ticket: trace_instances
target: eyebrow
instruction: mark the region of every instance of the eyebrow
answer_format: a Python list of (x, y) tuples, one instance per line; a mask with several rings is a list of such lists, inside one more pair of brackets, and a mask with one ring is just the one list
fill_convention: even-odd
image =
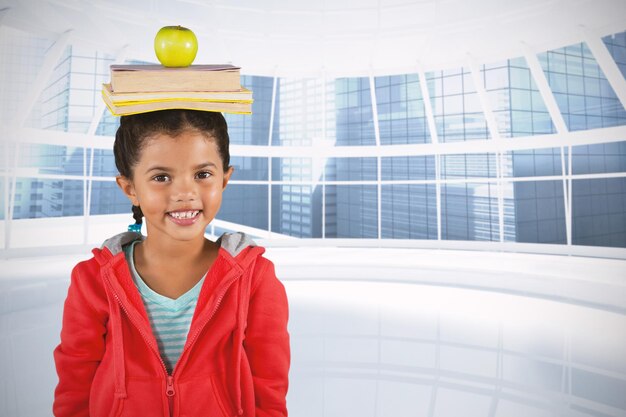
[[(172, 170), (171, 168), (162, 166), (155, 166), (148, 168), (145, 172), (146, 174), (152, 171), (163, 171), (167, 172)], [(193, 170), (197, 170), (209, 167), (217, 168), (216, 164), (215, 164), (211, 162), (206, 162), (196, 165), (193, 169)]]

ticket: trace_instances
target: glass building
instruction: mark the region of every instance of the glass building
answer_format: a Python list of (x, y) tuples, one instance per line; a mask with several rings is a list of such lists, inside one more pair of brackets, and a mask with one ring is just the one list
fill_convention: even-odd
[[(312, 3), (217, 1), (206, 4), (193, 0), (122, 2), (38, 0), (0, 4), (0, 200), (0, 252), (6, 265), (0, 279), (3, 324), (22, 307), (36, 305), (16, 289), (19, 261), (45, 254), (74, 254), (96, 245), (133, 221), (129, 203), (115, 182), (116, 170), (112, 149), (119, 120), (108, 112), (100, 97), (101, 85), (109, 80), (111, 63), (155, 63), (149, 37), (167, 20), (178, 19), (196, 29), (201, 42), (200, 62), (231, 62), (242, 66), (241, 84), (254, 92), (253, 115), (227, 114), (234, 171), (217, 217), (206, 230), (211, 240), (225, 232), (243, 231), (271, 249), (295, 303), (292, 414), (297, 416), (614, 416), (626, 415), (626, 365), (622, 348), (626, 348), (626, 158), (626, 6), (618, 0), (500, 4), (484, 1), (400, 1)], [(480, 339), (454, 320), (454, 336), (446, 334), (445, 315), (439, 308), (453, 298), (432, 288), (480, 292), (482, 307), (503, 302), (493, 294), (523, 296), (532, 301), (516, 310), (529, 317), (532, 302), (557, 304), (544, 307), (568, 326), (569, 307), (583, 330), (552, 338), (562, 327), (543, 327), (510, 347), (509, 331), (520, 324), (513, 317)], [(0, 416), (46, 415), (50, 392), (28, 406), (16, 376), (0, 397)], [(588, 351), (577, 350), (594, 332), (590, 319), (597, 314), (608, 336), (599, 336)], [(402, 317), (418, 300), (430, 306), (428, 295), (439, 301), (409, 324)], [(35, 300), (56, 299), (55, 318), (67, 285), (64, 281)], [(389, 282), (404, 285), (410, 275), (414, 286), (402, 291), (395, 287), (365, 287), (394, 273)], [(8, 358), (17, 342), (0, 338), (0, 351)], [(312, 274), (329, 286), (306, 293)], [(337, 300), (335, 304), (308, 304), (313, 294)], [(366, 281), (359, 293), (340, 283)], [(363, 316), (376, 325), (359, 327)], [(14, 372), (3, 362), (0, 373)], [(342, 298), (352, 310), (341, 310)], [(470, 370), (472, 361), (485, 367)], [(362, 306), (367, 300), (377, 313)], [(467, 329), (484, 331), (482, 324)], [(555, 12), (567, 8), (571, 16)]]

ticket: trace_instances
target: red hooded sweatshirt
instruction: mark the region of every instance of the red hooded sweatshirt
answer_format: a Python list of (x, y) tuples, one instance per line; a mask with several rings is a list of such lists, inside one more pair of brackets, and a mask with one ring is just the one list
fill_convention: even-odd
[(255, 245), (242, 234), (226, 234), (219, 239), (219, 253), (202, 286), (184, 349), (172, 373), (168, 374), (157, 345), (141, 296), (132, 279), (122, 246), (142, 237), (134, 233), (124, 233), (106, 241), (102, 249), (94, 249), (92, 259), (80, 263), (74, 268), (64, 309), (61, 342), (54, 352), (59, 382), (55, 391), (53, 410), (56, 417), (99, 416), (166, 417), (287, 416), (286, 399), (290, 359), (289, 336), (287, 331), (288, 307), (284, 287), (275, 275), (273, 264), (262, 256), (264, 249)]

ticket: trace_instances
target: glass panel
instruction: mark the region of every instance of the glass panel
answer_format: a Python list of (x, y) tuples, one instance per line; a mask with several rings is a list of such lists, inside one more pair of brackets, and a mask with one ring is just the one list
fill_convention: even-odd
[(324, 84), (322, 79), (293, 79), (281, 78), (278, 83), (275, 119), (277, 123), (273, 132), (272, 144), (276, 146), (280, 145), (287, 146), (311, 146), (317, 139), (322, 137), (323, 131)]
[(499, 228), (497, 190), (496, 184), (473, 184), (442, 184), (441, 188), (442, 232), (442, 239), (451, 240), (476, 240), (499, 241)]
[(619, 68), (623, 76), (626, 78), (626, 31), (624, 32), (618, 33), (604, 37), (603, 40), (605, 44)]
[(435, 170), (435, 156), (401, 156), (399, 157), (385, 157), (381, 158), (381, 168), (382, 180), (434, 180), (436, 175)]
[(369, 80), (368, 76), (359, 78), (341, 78), (335, 80), (336, 118), (336, 144), (341, 146), (348, 145), (376, 145)]
[(96, 130), (96, 135), (107, 136), (114, 136), (119, 126), (120, 122), (120, 118), (114, 116), (106, 109), (105, 109), (97, 129)]
[(524, 58), (515, 58), (489, 66), (484, 66), (481, 72), (484, 79), (484, 85), (498, 124), (498, 128), (502, 137), (509, 137), (528, 136), (540, 134), (546, 134), (555, 132), (547, 109), (537, 88)]
[(90, 209), (90, 214), (96, 215), (103, 214), (113, 214), (128, 213), (129, 224), (134, 222), (132, 218), (131, 204), (127, 197), (122, 192), (114, 181), (93, 181), (92, 185)]
[(514, 209), (514, 220), (505, 217), (506, 222), (514, 224), (515, 232), (515, 242), (566, 244), (565, 214), (563, 192), (563, 181), (557, 181), (522, 181), (513, 183)]
[(81, 180), (56, 180), (18, 177), (16, 181), (16, 191), (13, 218), (15, 219), (72, 216), (83, 215), (83, 198), (84, 182)]
[(230, 184), (223, 193), (223, 198), (221, 207), (216, 217), (218, 219), (268, 231), (268, 189), (267, 185), (256, 185)]
[[(561, 152), (560, 148), (547, 148), (545, 149), (525, 150), (513, 151), (506, 154), (507, 161), (507, 166), (511, 166), (511, 169), (505, 169), (504, 176), (522, 177), (543, 176), (562, 175)], [(567, 157), (565, 154), (565, 160), (567, 163)]]
[(579, 245), (626, 247), (626, 178), (610, 178), (606, 179), (596, 179), (572, 180), (572, 187), (573, 191), (572, 198), (572, 243)]
[[(8, 202), (9, 196), (8, 191), (5, 196), (5, 190), (9, 191), (9, 183), (7, 177), (2, 177), (4, 178), (0, 178), (0, 220), (5, 220), (5, 204), (9, 203)], [(4, 239), (4, 235), (2, 232), (0, 239)]]
[(337, 186), (326, 186), (326, 224), (325, 229), (327, 238), (378, 238), (377, 221), (377, 187), (374, 185), (339, 185)]
[(569, 129), (573, 131), (621, 125), (626, 124), (626, 112), (585, 43), (575, 45), (550, 51), (540, 54), (539, 58), (555, 96), (557, 103)]
[(441, 179), (464, 178), (494, 178), (497, 176), (496, 165), (496, 159), (495, 154), (464, 154), (460, 155), (442, 155), (441, 160)]
[(23, 171), (28, 168), (30, 175), (43, 174), (74, 175), (82, 176), (84, 172), (83, 161), (83, 156), (84, 148), (78, 148), (62, 146), (38, 144), (30, 144), (26, 143), (20, 145), (19, 159), (16, 165)]
[(437, 239), (437, 222), (436, 189), (435, 185), (397, 185), (382, 185), (381, 196), (381, 238), (412, 239)]
[(311, 158), (272, 158), (272, 181), (311, 181), (313, 178), (313, 162)]
[(268, 159), (259, 157), (231, 157), (230, 165), (234, 167), (234, 172), (231, 177), (231, 180), (243, 180), (268, 181)]
[(419, 81), (416, 75), (399, 75), (395, 76), (384, 76), (375, 78), (378, 119), (381, 144), (401, 144), (430, 142), (430, 138)]
[(437, 129), (439, 142), (453, 142), (489, 138), (487, 126), (483, 111), (478, 102), (470, 71), (464, 68), (454, 71), (440, 71), (430, 72), (426, 74), (429, 92), (433, 108), (433, 114)]
[[(115, 164), (114, 154), (112, 150), (100, 149), (94, 149), (94, 153), (93, 174), (94, 177), (116, 177), (119, 173)], [(91, 150), (88, 150), (87, 154), (88, 162), (87, 160), (89, 166), (91, 155)]]
[[(28, 96), (23, 92), (28, 91), (35, 81), (44, 61), (47, 51), (54, 42), (14, 28), (4, 24), (0, 29), (0, 81), (2, 85), (2, 93), (0, 97), (0, 123), (4, 126), (8, 123), (15, 121), (19, 115), (17, 113), (18, 109), (22, 108), (23, 100)], [(42, 115), (41, 101), (37, 101), (26, 121), (26, 126), (40, 128)]]
[[(241, 75), (241, 82), (243, 86), (253, 91), (252, 115), (248, 115), (224, 114), (228, 127), (230, 142), (233, 144), (256, 145), (267, 146), (269, 139), (272, 93), (274, 78), (268, 77)], [(280, 113), (276, 112), (275, 117), (274, 132), (276, 132)]]
[(626, 172), (626, 141), (591, 145), (577, 146), (572, 147), (572, 166), (573, 174), (584, 174), (607, 173)]
[(293, 236), (305, 238), (322, 238), (322, 186), (306, 186), (274, 185), (272, 188), (272, 232)]
[(365, 157), (361, 158), (328, 158), (326, 165), (326, 181), (376, 181), (377, 177), (377, 158), (371, 157)]
[(65, 54), (55, 68), (50, 82), (43, 91), (41, 96), (42, 108), (42, 128), (86, 133), (93, 119), (100, 104), (100, 86), (104, 83), (109, 81), (110, 75), (109, 65), (115, 60), (112, 56), (93, 50), (77, 46), (72, 46), (67, 49)]

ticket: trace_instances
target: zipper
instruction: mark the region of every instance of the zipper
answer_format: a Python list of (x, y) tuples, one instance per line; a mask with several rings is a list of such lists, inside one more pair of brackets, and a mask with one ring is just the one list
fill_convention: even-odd
[(159, 352), (152, 347), (149, 339), (140, 326), (135, 321), (129, 313), (116, 292), (112, 287), (108, 271), (105, 272), (106, 277), (112, 292), (116, 300), (126, 315), (137, 329), (146, 343), (158, 358), (166, 377), (166, 395), (170, 403), (170, 409), (174, 394), (175, 396), (174, 381), (174, 376), (184, 355), (193, 347), (199, 335), (206, 325), (213, 317), (217, 311), (227, 291), (234, 282), (239, 277), (239, 273), (228, 281), (218, 298), (214, 308), (209, 316), (196, 331), (192, 337), (191, 341), (184, 349), (171, 375), (168, 373), (167, 368)]
[(121, 301), (118, 295), (110, 283), (110, 279), (107, 270), (105, 274), (109, 283), (112, 292), (116, 300), (124, 312), (131, 322), (137, 329), (146, 343), (155, 354), (158, 358), (162, 366), (162, 368), (167, 378), (168, 383), (168, 387), (166, 389), (166, 394), (170, 396), (169, 392), (170, 382), (172, 389), (172, 395), (174, 395), (173, 384), (173, 375), (169, 375), (167, 368), (159, 352), (153, 348), (148, 337), (144, 332), (141, 327), (137, 324)]
[(167, 384), (166, 393), (168, 397), (172, 397), (175, 395), (175, 391), (173, 383), (173, 376), (169, 376), (168, 374), (167, 380)]

